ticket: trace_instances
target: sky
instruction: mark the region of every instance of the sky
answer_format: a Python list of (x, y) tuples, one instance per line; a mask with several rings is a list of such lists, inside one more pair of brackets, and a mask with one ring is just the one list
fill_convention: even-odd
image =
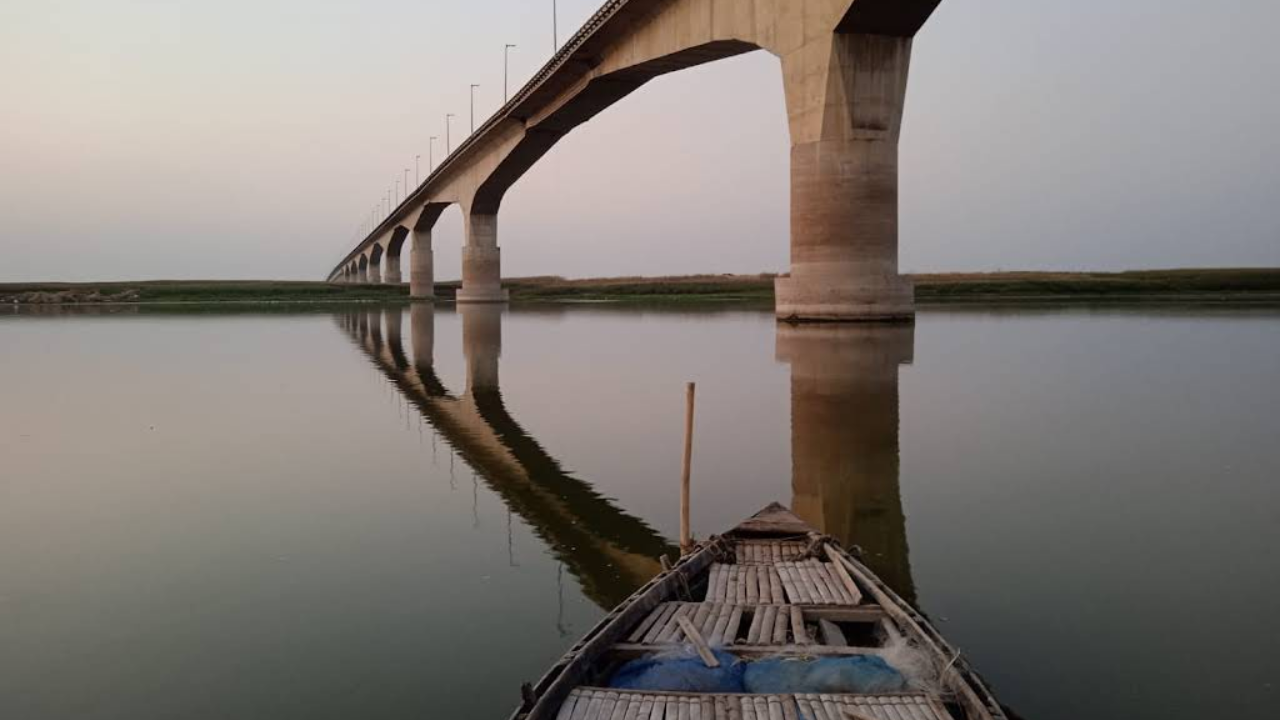
[[(430, 135), (445, 136), (445, 113), (454, 113), (454, 143), (469, 129), (469, 85), (477, 82), (477, 126), (502, 104), (503, 44), (514, 43), (509, 66), (513, 91), (546, 62), (554, 46), (550, 0), (0, 0), (0, 281), (219, 278), (322, 279), (352, 246), (359, 223), (406, 169), (427, 171)], [(1280, 265), (1280, 43), (1273, 42), (1280, 6), (1271, 0), (1074, 0), (1068, 4), (1018, 0), (945, 0), (915, 41), (901, 147), (900, 262), (904, 272)], [(784, 271), (788, 255), (788, 136), (778, 59), (761, 51), (660, 77), (569, 135), (506, 194), (499, 221), (504, 275), (592, 276)], [(437, 278), (460, 275), (461, 214), (448, 211), (435, 232)], [(600, 0), (558, 0), (558, 32), (564, 41), (599, 5)]]

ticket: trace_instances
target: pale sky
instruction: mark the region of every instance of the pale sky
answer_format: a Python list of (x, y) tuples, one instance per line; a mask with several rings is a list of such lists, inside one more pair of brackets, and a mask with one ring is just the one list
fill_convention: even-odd
[[(547, 60), (553, 47), (549, 0), (0, 0), (0, 281), (171, 278), (322, 278), (351, 246), (355, 226), (420, 153), (425, 175), (429, 135), (444, 136), (444, 113), (453, 112), (455, 145), (469, 127), (468, 85), (478, 82), (477, 125), (502, 103), (502, 45), (517, 43), (510, 60), (513, 91)], [(1280, 265), (1280, 42), (1280, 4), (1270, 0), (1072, 0), (945, 0), (915, 43), (901, 151), (901, 266), (906, 271)], [(572, 133), (508, 193), (499, 219), (504, 274), (580, 276), (785, 271), (788, 253), (788, 141), (778, 59), (761, 51), (660, 78)], [(460, 275), (461, 217), (453, 208), (436, 232), (437, 278)], [(560, 36), (564, 40), (597, 8), (601, 0), (559, 0)]]

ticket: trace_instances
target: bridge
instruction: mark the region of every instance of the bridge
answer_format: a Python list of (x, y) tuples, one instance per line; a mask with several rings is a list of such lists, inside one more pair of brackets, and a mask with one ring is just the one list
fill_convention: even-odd
[(763, 48), (780, 59), (791, 143), (790, 178), (790, 272), (776, 280), (776, 315), (783, 320), (901, 320), (914, 316), (914, 288), (898, 271), (898, 147), (912, 40), (941, 0), (609, 0), (532, 79), (452, 153), (335, 266), (328, 279), (333, 282), (402, 283), (401, 259), (406, 243), (410, 246), (409, 294), (423, 299), (434, 297), (432, 230), (444, 210), (455, 203), (462, 209), (465, 230), (459, 303), (495, 303), (508, 299), (501, 282), (498, 212), (507, 190), (566, 134), (657, 76)]

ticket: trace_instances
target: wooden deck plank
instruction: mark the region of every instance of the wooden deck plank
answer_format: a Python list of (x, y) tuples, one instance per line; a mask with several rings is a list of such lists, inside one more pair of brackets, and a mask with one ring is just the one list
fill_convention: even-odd
[(629, 642), (638, 642), (642, 640), (649, 630), (665, 610), (665, 605), (659, 605), (653, 609), (650, 613), (635, 629), (628, 637)]
[(774, 618), (773, 638), (775, 643), (779, 645), (783, 645), (787, 644), (786, 638), (789, 615), (784, 606), (778, 606), (774, 614)]
[(693, 624), (704, 637), (709, 635), (710, 628), (707, 621), (715, 605), (708, 603), (699, 603), (692, 619)]
[(728, 625), (725, 630), (723, 638), (723, 644), (727, 646), (735, 644), (737, 638), (738, 630), (742, 620), (743, 610), (742, 606), (736, 606), (731, 609)]
[(827, 543), (824, 547), (824, 551), (832, 566), (841, 582), (852, 599), (851, 604), (860, 604), (863, 600), (863, 595), (859, 587), (843, 564), (839, 559), (835, 548)]
[(657, 640), (670, 617), (674, 613), (676, 608), (673, 603), (665, 603), (658, 606), (660, 614), (655, 623), (652, 624), (642, 640), (645, 643), (655, 643)]
[(757, 606), (752, 613), (752, 619), (747, 631), (746, 644), (755, 644), (759, 642), (760, 630), (763, 622), (764, 610), (764, 606)]
[(795, 606), (790, 606), (790, 617), (792, 629), (792, 634), (797, 645), (809, 645), (811, 642), (805, 629), (803, 616), (800, 608)]

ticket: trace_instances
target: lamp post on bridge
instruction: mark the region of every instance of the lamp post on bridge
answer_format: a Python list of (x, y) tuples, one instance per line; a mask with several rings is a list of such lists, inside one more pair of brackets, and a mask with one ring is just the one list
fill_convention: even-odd
[(509, 51), (518, 46), (514, 44), (506, 44), (504, 47), (504, 106), (509, 100)]
[(409, 193), (409, 186), (408, 182), (409, 168), (404, 168), (404, 183), (405, 192), (404, 199), (407, 200)]
[(552, 0), (553, 12), (553, 56), (559, 50), (558, 36), (557, 4), (556, 0)]
[(474, 135), (475, 129), (475, 90), (481, 86), (477, 84), (470, 84), (470, 110), (471, 134)]
[(420, 153), (415, 156), (415, 186), (421, 186), (420, 171)]
[[(400, 191), (401, 181), (399, 177), (395, 178), (395, 202), (398, 204), (400, 201)], [(406, 189), (407, 192), (407, 186)]]
[(436, 136), (430, 136), (429, 141), (429, 173), (434, 171), (434, 142), (439, 138)]
[(449, 112), (446, 116), (446, 159), (450, 153), (451, 155), (451, 120), (455, 115)]

